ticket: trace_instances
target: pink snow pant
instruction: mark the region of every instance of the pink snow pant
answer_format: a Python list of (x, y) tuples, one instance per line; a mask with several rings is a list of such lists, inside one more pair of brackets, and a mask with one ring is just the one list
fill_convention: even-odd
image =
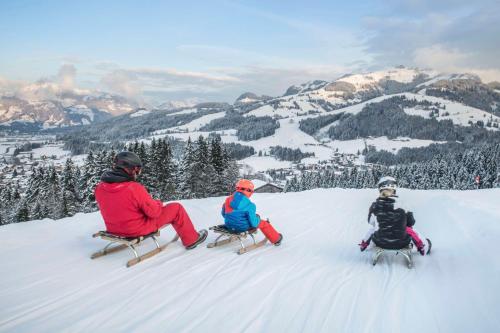
[(421, 239), (416, 231), (411, 228), (413, 227), (406, 227), (406, 231), (409, 236), (411, 237), (413, 242), (417, 248), (418, 249), (422, 248), (424, 245), (423, 241)]
[(163, 207), (160, 217), (154, 219), (154, 223), (156, 223), (158, 229), (162, 228), (169, 224), (171, 224), (179, 236), (184, 246), (188, 246), (196, 242), (199, 236), (192, 223), (186, 211), (183, 206), (179, 203), (173, 202), (175, 203), (170, 203)]

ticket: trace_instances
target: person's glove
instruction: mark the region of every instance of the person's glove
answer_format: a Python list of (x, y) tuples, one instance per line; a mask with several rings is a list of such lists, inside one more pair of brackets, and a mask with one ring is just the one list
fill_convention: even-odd
[(369, 243), (363, 240), (362, 240), (360, 244), (357, 245), (360, 247), (360, 251), (363, 252), (369, 245)]

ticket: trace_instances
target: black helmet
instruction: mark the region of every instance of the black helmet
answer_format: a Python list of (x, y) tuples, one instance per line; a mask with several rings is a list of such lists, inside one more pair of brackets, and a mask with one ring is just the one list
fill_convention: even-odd
[(124, 151), (115, 155), (114, 160), (114, 167), (118, 168), (127, 169), (132, 169), (137, 167), (141, 168), (142, 167), (142, 163), (140, 158), (134, 153), (128, 151)]

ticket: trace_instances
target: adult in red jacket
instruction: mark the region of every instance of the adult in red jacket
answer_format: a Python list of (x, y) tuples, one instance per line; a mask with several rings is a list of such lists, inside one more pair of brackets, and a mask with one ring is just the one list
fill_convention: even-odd
[(104, 172), (95, 190), (95, 196), (108, 232), (119, 236), (130, 237), (146, 235), (159, 229), (168, 224), (172, 225), (187, 249), (192, 249), (205, 240), (208, 234), (206, 230), (196, 231), (187, 213), (181, 204), (177, 203), (164, 204), (161, 200), (152, 199), (145, 187), (136, 181), (142, 167), (142, 162), (136, 154), (129, 152), (121, 152), (115, 155), (113, 169)]

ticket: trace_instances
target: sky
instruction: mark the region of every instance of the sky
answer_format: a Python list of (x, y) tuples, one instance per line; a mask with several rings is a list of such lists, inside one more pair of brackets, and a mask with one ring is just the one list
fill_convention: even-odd
[(433, 69), (444, 72), (470, 72), (479, 75), (485, 82), (500, 81), (500, 0), (467, 1), (463, 0), (426, 0), (294, 1), (290, 0), (236, 1), (160, 1), (96, 0), (52, 1), (0, 0), (0, 93), (13, 92), (35, 82), (52, 82), (70, 89), (87, 89), (105, 91), (153, 104), (173, 100), (221, 101), (231, 103), (245, 91), (274, 96), (282, 95), (289, 86), (317, 79), (332, 80), (348, 73), (361, 73), (400, 65)]

